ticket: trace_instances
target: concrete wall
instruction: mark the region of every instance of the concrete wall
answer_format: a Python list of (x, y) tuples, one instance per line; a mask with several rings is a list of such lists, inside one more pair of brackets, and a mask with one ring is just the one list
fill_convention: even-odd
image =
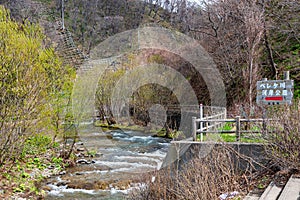
[(170, 146), (166, 157), (162, 165), (162, 167), (168, 166), (172, 163), (179, 163), (180, 166), (185, 163), (186, 163), (195, 158), (202, 158), (206, 156), (212, 156), (210, 153), (212, 149), (218, 146), (222, 146), (231, 150), (231, 155), (233, 158), (236, 167), (241, 170), (251, 169), (252, 170), (258, 170), (268, 163), (268, 160), (266, 156), (265, 148), (263, 144), (253, 143), (227, 143), (205, 142), (181, 141), (173, 141)]

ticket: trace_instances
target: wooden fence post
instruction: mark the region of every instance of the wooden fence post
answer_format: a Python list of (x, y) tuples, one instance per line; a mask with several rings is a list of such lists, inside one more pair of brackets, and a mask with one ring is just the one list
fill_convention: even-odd
[(290, 80), (290, 71), (285, 71), (284, 74), (284, 80)]
[[(203, 131), (202, 133), (203, 129), (203, 123), (204, 122), (200, 121), (200, 132), (201, 130), (200, 136), (200, 140), (202, 143), (203, 139)], [(203, 104), (200, 104), (200, 120), (203, 120), (203, 115), (204, 117), (203, 110)]]
[[(228, 108), (224, 107), (224, 115), (223, 119), (227, 119), (227, 109)], [(222, 122), (221, 127), (225, 125), (226, 123), (227, 122), (223, 123)]]
[(192, 117), (192, 129), (193, 141), (196, 141), (197, 139), (197, 128), (196, 121), (196, 117)]
[(240, 141), (240, 116), (236, 116), (236, 141)]
[(262, 123), (263, 129), (262, 134), (265, 135), (267, 131), (267, 126), (266, 121), (267, 115), (267, 111), (264, 105), (263, 108), (263, 125)]

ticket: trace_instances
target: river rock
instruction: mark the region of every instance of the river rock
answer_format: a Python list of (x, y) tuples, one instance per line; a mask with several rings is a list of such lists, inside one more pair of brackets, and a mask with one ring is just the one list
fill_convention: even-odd
[(103, 156), (103, 154), (101, 153), (96, 153), (94, 157), (98, 158), (99, 157)]
[(67, 145), (73, 144), (74, 140), (74, 138), (67, 138), (69, 139), (65, 139), (67, 140), (65, 141)]
[(46, 168), (50, 169), (54, 169), (56, 167), (54, 165), (50, 165)]
[(112, 138), (113, 140), (113, 136), (108, 134), (107, 133), (106, 138), (111, 140)]
[(132, 182), (131, 180), (121, 180), (116, 183), (113, 183), (111, 186), (116, 189), (123, 190), (125, 190), (129, 188)]
[(91, 164), (91, 162), (85, 159), (80, 159), (76, 161), (77, 163), (82, 164)]
[(83, 147), (79, 147), (78, 146), (77, 151), (85, 151), (85, 148)]
[(48, 178), (52, 177), (50, 176), (56, 174), (53, 172), (55, 169), (56, 168), (52, 169), (47, 169), (46, 167), (46, 169), (42, 171), (42, 176)]
[(59, 172), (59, 175), (65, 175), (66, 173), (66, 171), (63, 171)]
[(78, 189), (93, 190), (95, 189), (95, 184), (88, 182), (71, 182), (73, 183), (69, 183), (67, 187), (67, 188)]
[(59, 182), (55, 185), (58, 187), (67, 185), (69, 182), (70, 181), (65, 181), (63, 180)]
[(41, 187), (41, 190), (47, 191), (51, 191), (52, 189), (50, 186), (46, 185), (45, 185)]
[(97, 181), (95, 184), (95, 189), (105, 190), (109, 189), (110, 182), (101, 181)]
[(84, 154), (80, 152), (74, 155), (79, 158), (81, 157), (84, 157)]
[(83, 142), (76, 142), (78, 143), (74, 143), (77, 145), (84, 145)]

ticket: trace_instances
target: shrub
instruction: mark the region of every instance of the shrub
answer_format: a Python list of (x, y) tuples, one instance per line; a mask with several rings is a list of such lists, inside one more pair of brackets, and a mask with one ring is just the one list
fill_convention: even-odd
[(156, 199), (201, 199), (205, 200), (210, 199), (219, 199), (220, 194), (236, 191), (241, 191), (239, 180), (239, 172), (235, 169), (232, 156), (229, 150), (222, 146), (213, 149), (210, 155), (203, 158), (196, 158), (191, 161), (180, 170), (166, 169), (161, 170), (149, 175), (148, 180), (153, 180), (152, 176), (155, 177), (155, 181), (148, 181), (145, 186), (132, 192), (129, 199)]
[(272, 111), (272, 116), (271, 116), (274, 120), (270, 122), (270, 126), (273, 130), (266, 135), (267, 142), (266, 149), (270, 158), (271, 158), (273, 162), (282, 168), (287, 169), (293, 169), (300, 170), (300, 111), (299, 113), (300, 107), (300, 100), (297, 100), (293, 105), (289, 106), (284, 106)]
[[(10, 12), (0, 5), (0, 100), (0, 166), (4, 164), (7, 160), (18, 159), (22, 152), (27, 139), (31, 137), (33, 133), (38, 133), (45, 129), (47, 125), (51, 123), (57, 125), (63, 119), (55, 117), (62, 113), (63, 105), (61, 94), (66, 90), (67, 83), (71, 81), (72, 68), (63, 65), (61, 61), (52, 48), (47, 48), (44, 46), (45, 36), (38, 25), (25, 21), (21, 23), (14, 22), (10, 17)], [(38, 126), (43, 123), (42, 127)]]

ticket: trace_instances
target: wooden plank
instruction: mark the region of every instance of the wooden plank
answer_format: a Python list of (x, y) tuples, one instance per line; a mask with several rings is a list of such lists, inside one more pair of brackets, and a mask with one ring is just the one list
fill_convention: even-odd
[(296, 178), (292, 176), (288, 181), (283, 190), (278, 200), (296, 200), (300, 199), (300, 178)]
[(268, 119), (268, 120), (260, 118), (256, 118), (258, 119), (240, 119), (241, 122), (261, 122), (266, 121), (270, 121), (273, 119)]
[(204, 119), (207, 119), (205, 120), (209, 119), (213, 119), (219, 117), (223, 117), (224, 115), (224, 113), (221, 113), (217, 114), (204, 117)]
[(197, 133), (236, 133), (236, 131), (200, 131), (200, 128), (199, 130), (198, 128)]
[(279, 196), (281, 191), (282, 191), (282, 188), (278, 187), (272, 182), (271, 182), (262, 195), (259, 199), (260, 200), (277, 200), (278, 196)]
[(235, 122), (235, 119), (217, 119), (209, 120), (201, 119), (203, 120), (197, 119), (196, 118), (196, 122)]
[[(206, 117), (203, 118), (205, 119), (200, 120), (202, 119), (198, 119), (195, 121), (200, 122), (234, 122), (237, 120), (235, 119), (230, 118), (228, 119), (206, 119)], [(240, 119), (241, 122), (257, 122), (270, 121), (274, 121), (276, 120), (270, 119), (266, 120), (266, 119), (257, 118), (259, 119)]]
[[(198, 128), (197, 133), (221, 133), (219, 134), (224, 133), (236, 133), (236, 131), (231, 130), (225, 131), (227, 130), (213, 131), (200, 131), (200, 128), (199, 130)], [(260, 133), (263, 131), (246, 131), (240, 130), (240, 133), (253, 134)]]
[(260, 197), (258, 196), (252, 196), (248, 195), (242, 200), (259, 200)]
[(221, 123), (217, 123), (212, 125), (206, 126), (204, 124), (204, 128), (202, 124), (202, 129), (200, 126), (200, 129), (197, 129), (197, 133), (198, 131), (199, 133), (204, 131), (205, 130), (212, 129), (210, 128), (219, 127), (217, 126), (223, 124)]

